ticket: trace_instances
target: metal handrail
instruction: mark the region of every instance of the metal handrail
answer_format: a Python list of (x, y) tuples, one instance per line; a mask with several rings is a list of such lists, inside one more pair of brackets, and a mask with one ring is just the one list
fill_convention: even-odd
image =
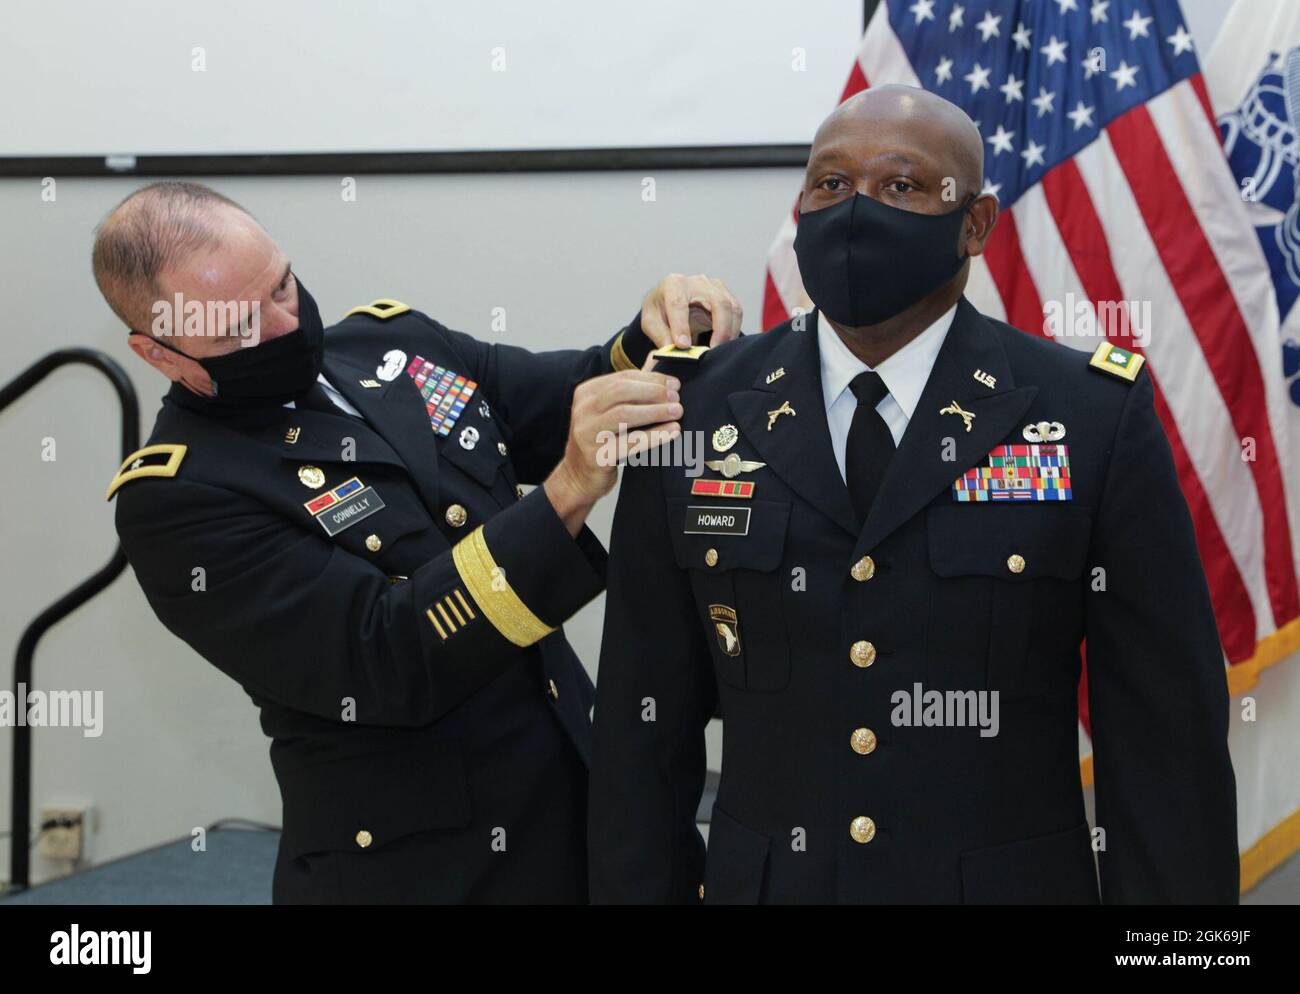
[[(51, 352), (32, 365), (0, 390), (0, 413), (57, 369), (73, 363), (91, 366), (106, 375), (117, 394), (121, 409), (121, 447), (123, 460), (139, 447), (139, 407), (136, 392), (125, 370), (104, 352), (86, 348), (69, 348)], [(126, 568), (127, 560), (118, 544), (108, 563), (40, 613), (24, 630), (15, 653), (14, 690), (30, 685), (35, 649), (40, 639), (52, 626), (103, 590)], [(31, 816), (31, 727), (24, 722), (16, 725), (12, 759), (10, 890), (24, 889), (29, 885)], [(26, 708), (26, 699), (21, 699), (17, 705)]]

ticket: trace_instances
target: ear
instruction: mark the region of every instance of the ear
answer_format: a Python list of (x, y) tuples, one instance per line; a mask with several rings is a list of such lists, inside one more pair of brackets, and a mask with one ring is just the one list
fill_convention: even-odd
[(962, 233), (962, 246), (967, 256), (977, 256), (982, 254), (986, 244), (996, 225), (998, 213), (998, 202), (995, 196), (987, 193), (977, 197), (968, 209), (964, 221), (965, 226)]
[(132, 331), (128, 336), (128, 346), (143, 360), (173, 381), (180, 379), (181, 372), (176, 361), (180, 357), (159, 345), (149, 336), (139, 332)]
[(149, 336), (133, 330), (128, 336), (128, 345), (138, 356), (173, 382), (181, 382), (195, 392), (203, 396), (212, 396), (211, 379), (201, 365), (193, 359), (179, 354), (161, 346)]

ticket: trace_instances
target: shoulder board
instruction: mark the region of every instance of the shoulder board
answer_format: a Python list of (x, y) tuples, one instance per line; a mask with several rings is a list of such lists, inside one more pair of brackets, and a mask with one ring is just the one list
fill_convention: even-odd
[(111, 500), (117, 490), (126, 483), (141, 477), (174, 477), (178, 471), (187, 451), (187, 446), (183, 444), (155, 444), (140, 449), (128, 456), (109, 485), (106, 495), (106, 500)]
[(412, 310), (409, 306), (399, 301), (387, 298), (381, 298), (373, 301), (368, 305), (354, 307), (345, 314), (345, 318), (357, 314), (366, 314), (379, 319), (384, 320)]
[(709, 351), (710, 346), (694, 345), (685, 349), (673, 346), (654, 349), (650, 354), (660, 360), (697, 362)]
[(1118, 347), (1108, 342), (1102, 342), (1094, 352), (1089, 362), (1090, 367), (1130, 382), (1135, 381), (1145, 361), (1145, 357)]

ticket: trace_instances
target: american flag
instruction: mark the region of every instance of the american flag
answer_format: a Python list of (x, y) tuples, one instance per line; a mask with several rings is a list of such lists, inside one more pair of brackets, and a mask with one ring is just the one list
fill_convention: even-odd
[[(1148, 336), (1123, 320), (1105, 325), (1106, 338), (1147, 357), (1158, 410), (1169, 438), (1196, 530), (1235, 694), (1255, 684), (1258, 672), (1300, 647), (1300, 604), (1294, 522), (1297, 481), (1287, 488), (1287, 419), (1276, 301), (1262, 252), (1223, 152), (1193, 44), (1177, 0), (884, 0), (873, 14), (842, 99), (874, 84), (898, 83), (924, 87), (961, 106), (976, 121), (985, 140), (986, 190), (998, 196), (1002, 213), (984, 256), (974, 260), (967, 295), (978, 309), (1030, 333), (1045, 335), (1044, 305), (1091, 308), (1097, 316), (1143, 307), (1152, 317)], [(768, 328), (811, 306), (801, 284), (792, 247), (797, 217), (790, 213), (769, 252), (763, 323)], [(1091, 353), (1099, 340), (1058, 334), (1059, 342)]]

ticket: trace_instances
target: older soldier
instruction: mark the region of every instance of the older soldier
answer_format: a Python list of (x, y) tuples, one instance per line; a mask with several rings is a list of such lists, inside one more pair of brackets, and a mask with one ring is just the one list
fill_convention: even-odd
[[(653, 345), (688, 342), (692, 313), (724, 340), (738, 332), (740, 308), (720, 282), (671, 276), (649, 294), (637, 319), (602, 347), (539, 354), (474, 340), (395, 300), (357, 307), (329, 330), (285, 254), (251, 215), (224, 197), (195, 184), (163, 183), (132, 194), (105, 220), (94, 243), (94, 273), (105, 298), (130, 329), (131, 349), (172, 382), (147, 446), (128, 458), (109, 487), (122, 544), (151, 605), (164, 625), (243, 686), (260, 709), (282, 795), (284, 826), (272, 894), (277, 902), (573, 902), (587, 899), (585, 822), (592, 686), (559, 626), (603, 587), (604, 551), (583, 524), (594, 503), (612, 488), (618, 468), (598, 460), (597, 435), (625, 424), (672, 434), (681, 410), (674, 377), (639, 370)], [(186, 323), (190, 308), (163, 321), (174, 299), (203, 315), (212, 303), (216, 326)], [(257, 326), (245, 327), (223, 302), (255, 303)]]

